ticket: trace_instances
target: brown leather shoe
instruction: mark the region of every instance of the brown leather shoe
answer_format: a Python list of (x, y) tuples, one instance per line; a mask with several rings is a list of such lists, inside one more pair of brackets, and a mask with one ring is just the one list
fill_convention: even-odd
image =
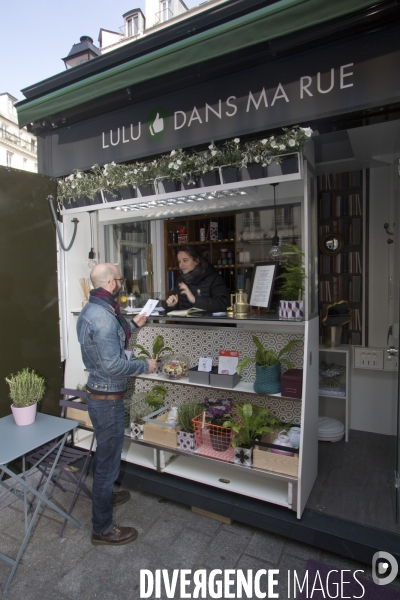
[(117, 546), (127, 544), (134, 541), (137, 538), (138, 534), (137, 530), (132, 527), (123, 527), (116, 525), (112, 529), (109, 533), (103, 535), (92, 533), (91, 540), (91, 544), (99, 544)]
[(113, 493), (112, 501), (111, 502), (112, 506), (118, 506), (128, 502), (131, 497), (131, 495), (128, 491), (124, 490), (121, 491)]

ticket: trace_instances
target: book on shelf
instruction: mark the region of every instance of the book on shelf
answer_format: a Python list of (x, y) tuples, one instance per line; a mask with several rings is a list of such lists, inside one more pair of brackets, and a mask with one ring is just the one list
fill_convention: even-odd
[(352, 171), (339, 173), (334, 173), (326, 174), (318, 176), (318, 183), (319, 189), (326, 190), (336, 189), (343, 188), (352, 188), (361, 187), (362, 181), (362, 173), (361, 169), (356, 171)]
[(352, 222), (350, 228), (350, 244), (353, 245), (360, 245), (361, 243), (361, 236), (362, 226), (361, 217), (357, 217), (352, 220)]
[(351, 281), (349, 284), (349, 300), (354, 303), (358, 303), (361, 302), (361, 277), (360, 275), (357, 275), (353, 276)]
[(173, 310), (167, 313), (167, 316), (188, 316), (200, 313), (204, 313), (207, 312), (203, 309), (193, 307), (188, 309), (182, 310)]

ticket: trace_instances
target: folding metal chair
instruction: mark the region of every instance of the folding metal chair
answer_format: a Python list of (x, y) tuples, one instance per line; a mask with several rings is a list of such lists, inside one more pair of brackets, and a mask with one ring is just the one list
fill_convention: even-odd
[[(72, 491), (73, 495), (69, 506), (66, 512), (70, 515), (81, 491), (90, 499), (93, 497), (84, 482), (88, 472), (95, 438), (94, 433), (89, 448), (85, 449), (74, 447), (72, 438), (71, 446), (64, 446), (55, 471), (51, 479), (52, 483), (63, 492)], [(46, 454), (52, 446), (47, 444), (40, 447), (26, 457), (26, 459), (30, 464), (34, 464), (43, 457), (37, 468), (42, 474), (36, 489), (39, 490), (52, 466), (56, 454), (53, 452), (46, 456)], [(66, 418), (67, 408), (74, 409), (74, 419), (80, 421), (75, 412), (76, 410), (87, 412), (87, 404), (77, 401), (79, 398), (85, 398), (85, 392), (77, 390), (62, 388), (61, 390), (62, 398), (59, 403), (62, 408), (61, 413), (61, 417)], [(79, 477), (74, 474), (75, 468), (73, 468), (74, 463), (84, 459), (84, 463), (81, 468)], [(62, 537), (68, 521), (65, 518), (60, 533), (60, 537)], [(68, 489), (62, 484), (65, 482), (74, 484), (73, 490)]]

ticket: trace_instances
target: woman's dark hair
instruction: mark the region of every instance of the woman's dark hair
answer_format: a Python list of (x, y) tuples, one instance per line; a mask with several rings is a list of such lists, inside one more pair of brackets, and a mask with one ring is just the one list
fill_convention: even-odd
[(192, 259), (198, 261), (199, 266), (204, 266), (208, 264), (208, 261), (200, 254), (198, 250), (195, 246), (185, 245), (180, 247), (177, 250), (177, 254), (180, 252), (184, 252), (188, 254)]

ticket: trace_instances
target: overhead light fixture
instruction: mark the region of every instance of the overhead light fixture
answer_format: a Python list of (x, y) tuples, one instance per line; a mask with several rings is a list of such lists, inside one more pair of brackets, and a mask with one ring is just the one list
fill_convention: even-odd
[(279, 245), (279, 237), (277, 233), (277, 229), (276, 208), (276, 187), (280, 183), (272, 183), (274, 191), (274, 221), (275, 233), (272, 239), (272, 244), (271, 248), (269, 252), (269, 258), (272, 260), (279, 260), (281, 255), (281, 251)]

